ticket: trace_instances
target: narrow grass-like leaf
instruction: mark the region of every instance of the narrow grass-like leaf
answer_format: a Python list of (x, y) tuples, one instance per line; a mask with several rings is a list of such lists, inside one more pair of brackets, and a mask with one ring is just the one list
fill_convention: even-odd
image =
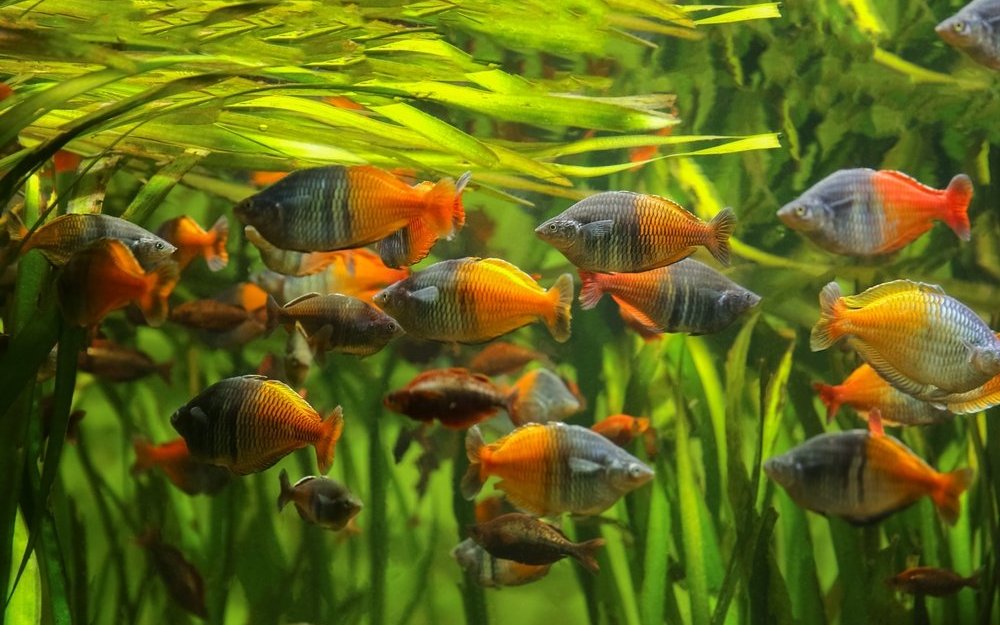
[(142, 188), (121, 216), (124, 219), (139, 223), (145, 223), (152, 213), (174, 187), (189, 170), (194, 167), (205, 154), (189, 150), (182, 155), (168, 163), (155, 174)]
[(672, 591), (666, 584), (669, 549), (668, 505), (664, 492), (654, 484), (650, 494), (650, 505), (646, 536), (645, 560), (643, 569), (644, 573), (641, 586), (640, 603), (641, 622), (645, 625), (656, 625), (663, 622), (665, 594)]
[(762, 428), (762, 436), (756, 464), (754, 468), (754, 479), (756, 484), (757, 502), (758, 510), (763, 502), (763, 489), (759, 486), (764, 477), (761, 468), (761, 463), (770, 455), (781, 424), (782, 411), (786, 394), (785, 388), (790, 374), (795, 341), (793, 340), (786, 349), (778, 366), (769, 380), (763, 401)]
[(681, 526), (684, 546), (683, 550), (688, 588), (690, 597), (691, 621), (692, 625), (707, 625), (709, 620), (709, 602), (705, 564), (701, 555), (704, 546), (702, 532), (706, 529), (701, 526), (698, 510), (700, 495), (692, 466), (693, 458), (690, 449), (691, 443), (685, 415), (681, 414), (676, 419), (676, 465)]
[(760, 3), (760, 4), (737, 8), (733, 10), (707, 17), (694, 20), (696, 26), (718, 25), (751, 20), (780, 18), (781, 14), (779, 9), (780, 3)]
[(474, 163), (486, 167), (496, 165), (500, 161), (494, 152), (480, 141), (435, 117), (405, 103), (395, 103), (370, 107), (380, 114), (418, 133), (446, 151), (452, 151)]
[(876, 47), (873, 54), (874, 61), (907, 76), (915, 84), (929, 83), (950, 84), (967, 91), (975, 91), (988, 88), (990, 83), (985, 80), (975, 80), (932, 71), (905, 60), (889, 51)]

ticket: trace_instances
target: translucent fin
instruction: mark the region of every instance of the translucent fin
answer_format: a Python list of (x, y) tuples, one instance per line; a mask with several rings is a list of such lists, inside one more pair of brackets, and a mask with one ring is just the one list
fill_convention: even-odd
[(293, 493), (293, 489), (288, 477), (288, 472), (284, 469), (282, 469), (279, 475), (280, 492), (277, 501), (277, 507), (279, 512), (281, 512), (287, 503), (292, 500)]
[(207, 265), (210, 271), (217, 272), (224, 268), (228, 263), (228, 257), (227, 246), (229, 230), (229, 224), (226, 216), (222, 214), (212, 227), (209, 232), (213, 233), (215, 238), (211, 246), (205, 248), (204, 254)]
[(811, 351), (822, 351), (833, 345), (840, 337), (837, 327), (837, 321), (843, 309), (840, 287), (836, 282), (832, 281), (823, 288), (819, 296), (820, 308), (820, 318), (812, 329), (810, 337), (810, 345)]
[(950, 473), (940, 474), (938, 486), (931, 496), (941, 516), (949, 525), (953, 525), (957, 522), (960, 512), (960, 505), (959, 498), (972, 482), (974, 478), (974, 471), (970, 468), (964, 468)]
[(344, 424), (342, 407), (338, 405), (322, 423), (322, 433), (320, 438), (315, 445), (317, 460), (320, 470), (324, 474), (328, 473), (332, 465), (335, 453), (335, 446), (342, 433)]
[(730, 264), (730, 252), (729, 239), (734, 229), (736, 220), (734, 210), (730, 207), (726, 207), (715, 216), (709, 223), (711, 234), (706, 246), (715, 259), (722, 265), (727, 266)]
[(971, 237), (971, 228), (967, 210), (973, 194), (973, 187), (971, 179), (966, 174), (958, 174), (950, 182), (945, 191), (945, 206), (942, 218), (945, 222), (962, 241), (969, 241)]
[(603, 295), (603, 291), (600, 282), (596, 273), (580, 269), (578, 273), (581, 279), (582, 283), (579, 299), (581, 303), (581, 307), (585, 310), (593, 309), (598, 303)]
[(574, 285), (571, 273), (561, 275), (550, 289), (546, 292), (553, 304), (551, 312), (546, 317), (546, 324), (551, 334), (557, 342), (564, 342), (569, 339), (571, 331), (571, 321), (572, 315), (571, 311)]

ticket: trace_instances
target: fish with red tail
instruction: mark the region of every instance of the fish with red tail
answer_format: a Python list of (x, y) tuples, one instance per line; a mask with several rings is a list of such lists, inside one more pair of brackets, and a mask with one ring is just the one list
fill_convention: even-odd
[(57, 282), (60, 305), (67, 320), (77, 325), (86, 326), (99, 323), (108, 313), (134, 303), (139, 307), (148, 324), (155, 327), (160, 326), (167, 316), (168, 306), (167, 300), (178, 280), (179, 272), (176, 262), (166, 261), (147, 273), (126, 245), (117, 239), (102, 239), (74, 255), (60, 271)]
[(281, 306), (269, 296), (267, 307), (267, 327), (269, 331), (280, 324), (286, 325), (291, 332), (297, 322), (304, 329), (310, 346), (320, 353), (330, 350), (361, 356), (368, 356), (381, 350), (393, 339), (401, 335), (404, 331), (396, 321), (373, 305), (353, 297), (337, 294), (320, 295), (311, 292)]
[(516, 425), (523, 425), (527, 423), (543, 423), (551, 421), (562, 421), (582, 410), (584, 406), (581, 398), (571, 390), (565, 381), (560, 376), (545, 368), (538, 368), (527, 372), (518, 379), (511, 389), (507, 404), (508, 413), (512, 422)]
[(625, 414), (615, 414), (607, 417), (591, 426), (591, 430), (604, 436), (620, 447), (628, 446), (635, 438), (642, 436), (644, 439), (647, 456), (652, 457), (657, 454), (657, 443), (655, 430), (651, 428), (650, 418), (644, 417), (635, 417)]
[(343, 485), (336, 481), (322, 476), (305, 476), (292, 485), (286, 472), (283, 468), (279, 475), (280, 493), (277, 502), (279, 513), (290, 502), (294, 504), (300, 518), (312, 524), (334, 531), (342, 530), (363, 508), (362, 502)]
[(771, 458), (765, 462), (764, 469), (768, 476), (782, 486), (795, 503), (807, 510), (840, 517), (856, 525), (875, 523), (927, 496), (931, 497), (942, 518), (951, 526), (957, 521), (960, 511), (959, 497), (969, 486), (975, 474), (968, 467), (948, 473), (938, 473), (896, 438), (859, 429), (842, 432), (821, 434), (782, 455)]
[(931, 567), (911, 567), (886, 580), (887, 584), (895, 590), (916, 595), (927, 595), (937, 597), (949, 596), (967, 587), (975, 590), (979, 589), (979, 572), (968, 577), (964, 577), (950, 570)]
[(870, 410), (879, 409), (884, 424), (892, 426), (901, 426), (926, 425), (950, 420), (953, 416), (928, 402), (917, 399), (895, 388), (867, 364), (862, 364), (839, 385), (830, 385), (819, 383), (813, 385), (821, 401), (827, 409), (827, 422), (832, 421), (841, 405), (847, 405), (854, 409), (866, 419)]
[(653, 470), (603, 436), (583, 427), (556, 422), (542, 424), (527, 424), (490, 444), (485, 443), (477, 425), (469, 429), (465, 443), (470, 465), (461, 482), (461, 492), (466, 499), (473, 499), (491, 475), (502, 479), (497, 485), (516, 508), (538, 516), (556, 515), (565, 512), (587, 515), (600, 514), (627, 493), (649, 482), (654, 476)]
[(175, 486), (189, 495), (202, 494), (214, 494), (230, 483), (234, 475), (226, 468), (194, 460), (191, 456), (184, 439), (180, 438), (155, 446), (149, 441), (141, 437), (133, 439), (133, 448), (136, 458), (131, 470), (132, 475), (141, 474), (155, 467), (160, 469)]
[(420, 373), (405, 386), (386, 395), (383, 402), (386, 407), (421, 422), (430, 423), (436, 419), (445, 427), (453, 429), (465, 429), (490, 417), (507, 406), (507, 395), (493, 384), (488, 377), (459, 368), (429, 370)]
[(590, 571), (595, 573), (600, 570), (595, 555), (595, 551), (606, 544), (602, 537), (580, 543), (571, 542), (559, 529), (533, 516), (521, 513), (508, 513), (486, 522), (472, 526), (469, 531), (471, 538), (495, 557), (531, 565), (542, 565), (554, 563), (568, 556), (573, 558)]
[(325, 474), (331, 467), (337, 442), (343, 430), (343, 416), (341, 406), (336, 407), (326, 419), (322, 419), (315, 409), (298, 394), (284, 383), (255, 375), (247, 375), (225, 379), (211, 385), (171, 415), (171, 424), (185, 440), (194, 459), (225, 467), (240, 475), (263, 471), (291, 452), (309, 445), (314, 445), (320, 471)]
[(137, 541), (146, 551), (153, 569), (158, 573), (171, 599), (187, 612), (204, 619), (209, 618), (205, 600), (205, 588), (203, 578), (198, 570), (183, 554), (179, 549), (162, 541), (159, 530), (151, 529), (138, 537)]
[(158, 235), (177, 247), (174, 258), (182, 270), (197, 256), (203, 256), (210, 271), (217, 272), (224, 268), (228, 263), (227, 245), (229, 229), (228, 218), (223, 214), (207, 231), (191, 218), (187, 216), (181, 216), (164, 222), (157, 231)]
[(642, 272), (670, 265), (692, 254), (698, 246), (704, 246), (722, 265), (728, 265), (730, 256), (729, 239), (735, 224), (735, 217), (731, 208), (722, 209), (710, 222), (705, 222), (668, 198), (625, 191), (609, 191), (595, 194), (575, 204), (562, 213), (542, 223), (535, 231), (537, 236), (557, 249), (579, 269), (594, 272)]
[(814, 185), (799, 197), (781, 208), (777, 215), (785, 224), (827, 251), (850, 256), (867, 257), (890, 254), (904, 247), (932, 228), (934, 221), (944, 221), (963, 242), (970, 240), (970, 226), (967, 210), (973, 194), (973, 187), (970, 178), (963, 174), (956, 175), (945, 190), (933, 189), (898, 171), (863, 169), (847, 169), (835, 172)]
[(96, 339), (78, 355), (78, 368), (83, 371), (114, 382), (125, 382), (137, 380), (154, 373), (160, 376), (165, 382), (169, 383), (173, 362), (156, 363), (149, 355), (142, 351), (126, 347), (105, 339)]
[[(21, 248), (22, 254), (36, 248), (55, 266), (65, 265), (75, 254), (102, 240), (116, 240), (124, 244), (144, 269), (149, 269), (168, 259), (176, 250), (175, 246), (160, 237), (137, 225), (123, 219), (101, 214), (68, 214), (57, 217), (39, 228), (26, 239)], [(9, 222), (13, 240), (20, 240), (28, 233), (15, 219)]]
[(536, 581), (546, 576), (551, 568), (551, 564), (539, 565), (529, 565), (494, 557), (482, 547), (471, 539), (465, 539), (451, 551), (451, 555), (462, 569), (465, 574), (481, 586), (488, 588), (499, 588), (507, 586), (519, 586)]
[(374, 303), (398, 321), (407, 332), (415, 337), (446, 342), (479, 343), (501, 336), (536, 321), (542, 320), (557, 341), (564, 342), (570, 337), (571, 308), (573, 293), (573, 282), (570, 274), (562, 274), (550, 289), (545, 290), (530, 276), (506, 261), (495, 258), (482, 259), (469, 257), (439, 262), (396, 283), (379, 292), (373, 299)]
[(596, 273), (580, 270), (582, 285), (579, 298), (584, 310), (595, 308), (604, 293), (608, 293), (627, 317), (643, 328), (642, 335), (669, 332), (685, 332), (693, 334), (708, 334), (723, 330), (743, 314), (758, 304), (761, 298), (710, 267), (692, 259), (683, 259), (669, 266), (638, 273)]

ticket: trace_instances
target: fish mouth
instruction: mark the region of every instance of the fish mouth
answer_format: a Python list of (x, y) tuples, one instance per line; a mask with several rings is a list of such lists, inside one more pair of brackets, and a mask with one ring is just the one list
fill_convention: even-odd
[(965, 42), (965, 38), (954, 30), (955, 21), (951, 18), (950, 18), (943, 21), (936, 26), (935, 29), (936, 34), (945, 42), (952, 45), (959, 46)]

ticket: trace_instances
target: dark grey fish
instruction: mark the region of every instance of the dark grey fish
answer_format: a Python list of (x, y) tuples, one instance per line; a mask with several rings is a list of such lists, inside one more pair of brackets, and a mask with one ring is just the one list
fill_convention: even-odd
[(974, 0), (938, 25), (935, 30), (942, 40), (965, 53), (978, 63), (995, 70), (1000, 70), (1000, 0)]

